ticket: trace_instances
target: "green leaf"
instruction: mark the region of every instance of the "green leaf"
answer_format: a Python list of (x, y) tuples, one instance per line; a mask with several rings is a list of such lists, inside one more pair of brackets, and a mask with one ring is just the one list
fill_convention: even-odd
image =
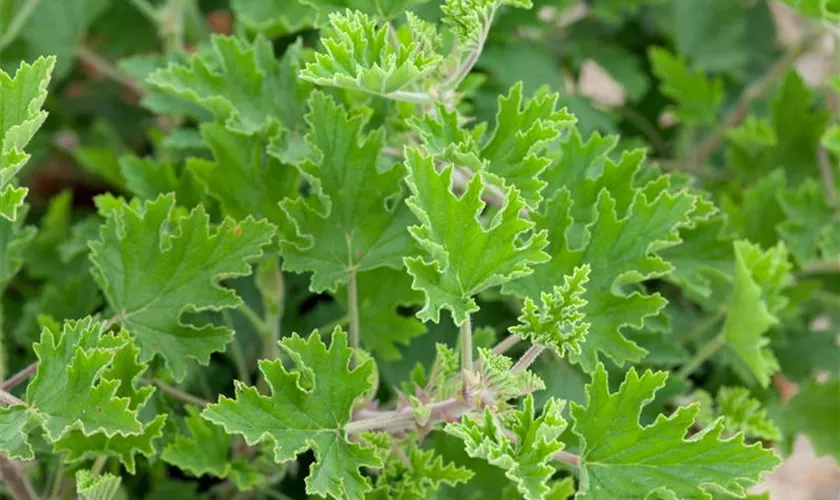
[(202, 418), (194, 407), (187, 407), (188, 414), (184, 419), (190, 435), (178, 434), (163, 450), (161, 456), (162, 460), (196, 476), (209, 475), (222, 479), (229, 479), (242, 491), (251, 490), (265, 479), (243, 459), (235, 459), (230, 456), (232, 439), (222, 427), (213, 424)]
[(309, 449), (315, 452), (315, 461), (306, 480), (307, 494), (340, 498), (362, 499), (371, 487), (358, 470), (362, 467), (382, 467), (373, 449), (349, 440), (345, 434), (345, 427), (350, 420), (354, 402), (371, 389), (374, 366), (370, 358), (352, 370), (348, 368), (352, 354), (343, 331), (335, 329), (329, 350), (316, 330), (306, 340), (295, 334), (280, 341), (280, 345), (298, 367), (290, 372), (285, 368), (282, 361), (260, 361), (260, 369), (271, 389), (271, 396), (262, 395), (254, 388), (237, 382), (235, 398), (220, 397), (219, 402), (208, 406), (201, 416), (224, 427), (227, 432), (242, 434), (249, 445), (264, 441), (273, 445), (275, 462), (282, 463), (292, 460), (299, 454)]
[(0, 218), (0, 292), (2, 292), (11, 280), (18, 272), (23, 265), (24, 257), (34, 239), (37, 232), (36, 228), (23, 225), (28, 207), (22, 203), (17, 220), (9, 220), (5, 218)]
[(87, 470), (78, 470), (75, 475), (77, 492), (81, 500), (111, 500), (117, 497), (121, 483), (121, 477), (109, 474), (96, 475)]
[(362, 12), (348, 10), (342, 13), (336, 12), (329, 14), (329, 26), (324, 28), (321, 40), (323, 51), (315, 54), (314, 61), (307, 64), (300, 74), (301, 79), (318, 84), (361, 91), (391, 99), (413, 102), (424, 102), (430, 98), (426, 95), (405, 90), (419, 84), (437, 68), (442, 58), (425, 41), (423, 34), (414, 34), (410, 37), (397, 38), (399, 42), (395, 47), (388, 33), (391, 28), (389, 24), (378, 26), (375, 19)]
[(778, 226), (778, 233), (799, 265), (803, 265), (820, 260), (840, 260), (840, 231), (836, 228), (839, 220), (835, 209), (830, 204), (822, 185), (812, 179), (807, 179), (796, 189), (782, 191), (779, 195), (780, 206), (788, 218)]
[(642, 427), (638, 421), (642, 408), (652, 401), (656, 392), (665, 385), (668, 373), (645, 371), (640, 377), (632, 367), (617, 392), (610, 393), (606, 371), (600, 363), (587, 390), (587, 403), (585, 407), (572, 402), (571, 411), (574, 422), (574, 432), (581, 438), (580, 490), (576, 499), (613, 499), (646, 498), (655, 492), (670, 498), (707, 499), (711, 491), (722, 491), (739, 497), (745, 494), (744, 488), (759, 481), (762, 473), (772, 471), (781, 461), (772, 450), (763, 449), (760, 444), (745, 445), (741, 436), (721, 440), (723, 421), (719, 420), (689, 438), (685, 437), (693, 425), (700, 408), (696, 405), (678, 408), (669, 418), (661, 414), (650, 426)]
[(78, 431), (85, 437), (100, 433), (108, 437), (125, 436), (143, 431), (130, 397), (125, 397), (121, 391), (122, 381), (115, 371), (119, 350), (132, 347), (132, 340), (126, 332), (103, 334), (104, 324), (89, 317), (82, 320), (65, 323), (61, 331), (55, 334), (45, 328), (38, 343), (34, 344), (33, 348), (38, 358), (37, 372), (27, 388), (25, 404), (0, 408), (0, 420), (8, 425), (0, 436), (3, 452), (22, 458), (32, 458), (32, 447), (27, 443), (28, 423), (35, 423), (42, 428), (48, 441), (54, 443), (70, 433)]
[(315, 19), (315, 10), (302, 0), (232, 0), (231, 6), (236, 18), (240, 22), (250, 31), (262, 34), (267, 37), (278, 37), (297, 32), (313, 26)]
[(142, 350), (142, 359), (146, 361), (157, 355), (162, 356), (178, 381), (185, 377), (188, 358), (207, 365), (212, 352), (222, 351), (232, 336), (229, 330), (219, 326), (183, 324), (180, 317), (187, 311), (216, 310), (237, 307), (241, 301), (233, 291), (224, 289), (217, 284), (218, 278), (248, 275), (252, 271), (248, 263), (262, 256), (262, 248), (271, 243), (274, 228), (267, 222), (248, 218), (238, 223), (227, 217), (218, 228), (211, 230), (208, 216), (201, 206), (177, 220), (173, 211), (175, 200), (171, 194), (150, 202), (129, 204), (106, 196), (96, 199), (101, 212), (107, 219), (100, 232), (100, 239), (90, 243), (94, 276), (121, 324), (133, 334)]
[(789, 402), (785, 412), (788, 423), (791, 427), (807, 435), (817, 455), (830, 455), (840, 464), (840, 435), (837, 431), (837, 423), (840, 416), (840, 380), (836, 376), (831, 379), (821, 383), (813, 380), (803, 385), (797, 393)]
[(161, 437), (167, 418), (166, 414), (151, 415), (146, 421), (142, 415), (149, 415), (143, 411), (154, 391), (154, 386), (140, 386), (141, 377), (147, 366), (140, 361), (140, 349), (131, 341), (117, 348), (112, 354), (112, 363), (106, 370), (103, 376), (111, 380), (119, 381), (117, 396), (129, 399), (129, 409), (138, 413), (143, 427), (141, 432), (128, 435), (121, 434), (109, 435), (103, 432), (98, 432), (88, 435), (77, 429), (72, 429), (54, 443), (55, 452), (65, 452), (64, 459), (67, 463), (75, 463), (91, 458), (102, 456), (116, 457), (125, 467), (129, 473), (134, 474), (136, 470), (135, 455), (140, 454), (148, 458), (156, 453), (154, 441)]
[(444, 486), (455, 486), (469, 481), (473, 476), (473, 472), (452, 462), (444, 463), (443, 457), (432, 450), (421, 450), (414, 442), (407, 445), (407, 450), (403, 451), (400, 444), (394, 443), (388, 434), (375, 434), (374, 437), (382, 442), (375, 444), (383, 450), (385, 466), (376, 479), (375, 490), (372, 495), (396, 499), (425, 499), (431, 497)]
[(301, 2), (316, 8), (322, 21), (329, 14), (336, 12), (344, 12), (348, 10), (360, 11), (371, 16), (377, 16), (383, 20), (389, 20), (401, 14), (417, 3), (423, 3), (429, 0), (300, 0)]
[(279, 223), (284, 219), (279, 204), (282, 199), (297, 194), (299, 179), (297, 171), (288, 165), (283, 165), (275, 156), (266, 154), (267, 139), (262, 135), (247, 135), (229, 130), (218, 123), (206, 123), (201, 126), (201, 134), (206, 145), (212, 150), (215, 162), (199, 158), (189, 158), (186, 166), (212, 197), (218, 200), (224, 214), (237, 218), (242, 218), (252, 215), (259, 218), (265, 218), (274, 223)]
[[(698, 424), (704, 426), (710, 425), (713, 421), (716, 414), (724, 418), (724, 427), (727, 434), (742, 433), (745, 437), (770, 441), (779, 441), (782, 437), (781, 432), (774, 422), (768, 418), (766, 410), (762, 406), (760, 401), (751, 397), (750, 391), (743, 387), (723, 387), (718, 390), (713, 407), (711, 396), (703, 391), (697, 391), (695, 397), (699, 395), (703, 412), (697, 418)], [(708, 410), (708, 415), (703, 414)]]
[[(365, 349), (376, 355), (380, 359), (389, 361), (402, 358), (400, 349), (410, 345), (413, 339), (426, 333), (426, 327), (414, 317), (399, 314), (399, 308), (423, 304), (423, 294), (411, 288), (411, 279), (405, 271), (386, 268), (380, 268), (357, 274), (358, 311), (361, 328), (361, 341)], [(335, 298), (347, 310), (347, 293), (346, 286), (342, 286), (335, 294)]]
[(494, 184), (502, 186), (506, 183), (493, 179), (497, 176), (519, 189), (522, 198), (531, 209), (537, 207), (542, 199), (541, 192), (546, 184), (539, 176), (551, 162), (544, 154), (547, 147), (553, 144), (560, 136), (563, 131), (574, 123), (575, 118), (564, 109), (556, 110), (559, 94), (547, 92), (544, 88), (533, 97), (523, 101), (523, 86), (521, 82), (512, 87), (507, 96), (499, 96), (495, 129), (481, 149), (481, 158), (488, 162), (486, 172), (493, 175), (489, 177)]
[(310, 288), (314, 291), (333, 290), (347, 281), (350, 272), (361, 272), (382, 267), (400, 268), (402, 256), (411, 252), (412, 242), (406, 230), (412, 216), (401, 200), (402, 195), (399, 183), (403, 176), (402, 166), (396, 165), (385, 171), (377, 169), (377, 157), (382, 146), (383, 134), (381, 129), (362, 136), (366, 120), (362, 114), (348, 112), (331, 98), (320, 92), (314, 92), (310, 100), (310, 111), (307, 117), (311, 129), (307, 139), (313, 154), (297, 166), (312, 188), (307, 198), (285, 199), (280, 205), (290, 220), (280, 226), (280, 246), (284, 261), (284, 269), (295, 272), (312, 272)]
[(425, 252), (427, 256), (406, 258), (405, 263), (414, 279), (413, 287), (426, 293), (426, 303), (418, 315), (422, 320), (438, 322), (441, 308), (449, 309), (456, 324), (461, 324), (469, 314), (479, 310), (473, 296), (484, 290), (530, 274), (532, 270), (531, 265), (548, 261), (548, 256), (543, 250), (548, 243), (545, 230), (526, 236), (535, 224), (519, 216), (526, 203), (519, 198), (519, 192), (513, 185), (505, 190), (505, 205), (486, 226), (478, 219), (485, 206), (480, 197), (484, 189), (484, 181), (480, 173), (473, 176), (466, 187), (466, 191), (460, 199), (450, 190), (454, 168), (450, 165), (438, 173), (432, 158), (414, 149), (408, 149), (406, 153), (407, 183), (413, 195), (406, 202), (422, 224), (409, 227), (409, 231)]
[(29, 428), (31, 424), (32, 415), (24, 405), (15, 405), (6, 407), (0, 407), (0, 451), (11, 459), (30, 460), (34, 459), (34, 451), (28, 439)]
[(570, 359), (589, 372), (593, 372), (602, 353), (620, 365), (643, 358), (646, 352), (621, 332), (623, 327), (642, 328), (645, 318), (657, 315), (667, 302), (658, 294), (649, 295), (632, 287), (636, 283), (668, 274), (673, 268), (655, 252), (679, 243), (678, 229), (691, 223), (690, 215), (695, 209), (696, 197), (684, 191), (671, 194), (662, 185), (661, 192), (651, 199), (640, 190), (636, 190), (624, 217), (618, 217), (615, 200), (606, 189), (601, 191), (594, 206), (596, 218), (585, 227), (581, 246), (571, 247), (568, 238), (573, 221), (570, 216), (573, 205), (569, 191), (564, 188), (541, 212), (532, 216), (538, 229), (548, 230), (551, 243), (546, 251), (552, 256), (551, 262), (535, 267), (534, 274), (504, 286), (503, 292), (534, 299), (544, 293), (549, 293), (556, 284), (557, 277), (571, 274), (575, 267), (588, 264), (591, 268), (587, 290), (583, 297), (587, 303), (582, 309), (590, 326), (580, 355), (572, 354)]
[(688, 125), (711, 125), (716, 121), (718, 112), (724, 97), (722, 81), (709, 79), (702, 71), (690, 71), (684, 58), (675, 56), (663, 48), (654, 47), (649, 50), (649, 56), (653, 69), (654, 74), (661, 80), (660, 89), (662, 93), (676, 102), (678, 106), (672, 109), (677, 118)]
[(728, 348), (762, 387), (766, 387), (770, 381), (770, 377), (778, 368), (778, 363), (768, 346), (769, 340), (764, 335), (770, 327), (777, 324), (779, 320), (775, 315), (787, 302), (781, 294), (791, 278), (789, 273), (791, 268), (786, 249), (781, 244), (764, 252), (757, 246), (745, 241), (738, 241), (734, 243), (735, 255), (734, 285), (731, 297), (727, 305), (728, 313), (722, 332)]
[(14, 177), (31, 157), (23, 150), (48, 116), (41, 108), (47, 96), (47, 89), (56, 61), (56, 57), (39, 57), (33, 64), (22, 62), (13, 77), (0, 69), (0, 217), (14, 221), (17, 217), (17, 212), (28, 190), (14, 185)]
[(295, 76), (301, 57), (301, 49), (299, 44), (291, 46), (279, 61), (275, 57), (271, 43), (260, 35), (250, 44), (237, 37), (213, 36), (212, 41), (213, 50), (192, 56), (188, 66), (174, 64), (165, 69), (157, 70), (148, 77), (148, 82), (165, 91), (202, 106), (210, 111), (232, 131), (248, 135), (267, 130), (273, 130), (278, 122), (289, 130), (302, 124), (302, 102), (309, 91), (309, 86), (300, 82)]
[[(771, 119), (778, 141), (774, 154), (772, 168), (783, 165), (788, 180), (792, 186), (797, 186), (807, 177), (820, 175), (816, 152), (823, 134), (831, 119), (831, 113), (826, 105), (819, 100), (815, 92), (811, 90), (795, 69), (788, 72), (771, 104)], [(793, 122), (797, 125), (792, 127)]]
[(700, 221), (693, 227), (684, 228), (680, 232), (681, 244), (661, 251), (660, 256), (673, 265), (674, 269), (668, 276), (668, 280), (684, 289), (689, 297), (702, 300), (711, 298), (717, 284), (730, 282), (732, 278), (732, 262), (734, 258), (731, 232), (727, 229), (724, 217), (715, 217), (706, 221)]
[(469, 456), (486, 460), (491, 464), (505, 470), (505, 475), (515, 483), (520, 494), (527, 500), (542, 499), (550, 490), (548, 482), (556, 469), (550, 465), (554, 459), (554, 455), (563, 449), (564, 444), (558, 439), (566, 427), (566, 422), (561, 415), (564, 405), (564, 401), (549, 399), (546, 403), (539, 418), (535, 416), (533, 397), (529, 394), (524, 401), (522, 410), (515, 410), (502, 416), (501, 424), (489, 409), (476, 416), (464, 416), (460, 423), (447, 424), (445, 432), (461, 439)]
[(571, 352), (581, 354), (581, 346), (590, 328), (582, 311), (587, 302), (582, 298), (585, 293), (585, 285), (588, 281), (590, 270), (588, 265), (575, 268), (572, 275), (564, 277), (564, 285), (555, 286), (551, 294), (543, 293), (541, 297), (542, 307), (538, 307), (530, 297), (525, 298), (522, 313), (518, 318), (519, 324), (511, 328), (509, 332), (530, 340), (533, 344), (538, 344), (552, 349), (560, 358), (564, 358), (567, 347)]
[(441, 7), (443, 14), (443, 21), (455, 35), (462, 52), (475, 52), (480, 53), (486, 39), (495, 15), (503, 6), (512, 6), (518, 8), (530, 9), (532, 5), (531, 0), (446, 0)]

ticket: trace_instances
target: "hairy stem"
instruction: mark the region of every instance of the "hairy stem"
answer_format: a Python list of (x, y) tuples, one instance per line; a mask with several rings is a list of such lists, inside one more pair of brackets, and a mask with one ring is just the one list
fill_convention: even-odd
[(527, 369), (545, 349), (543, 345), (533, 344), (514, 365), (511, 370), (513, 373)]
[(522, 338), (517, 335), (513, 334), (510, 335), (493, 347), (492, 353), (498, 355), (502, 354), (506, 352), (519, 343)]
[(360, 346), (360, 323), (358, 305), (357, 275), (354, 268), (349, 274), (348, 285), (348, 305), (349, 327), (349, 343), (354, 352), (351, 364), (355, 366), (356, 352)]
[(153, 6), (148, 0), (130, 0), (131, 4), (137, 8), (146, 18), (156, 26), (160, 23), (160, 14), (157, 7)]
[(0, 390), (0, 407), (4, 406), (21, 405), (25, 405), (25, 402), (21, 400), (13, 395), (3, 390)]
[(553, 458), (558, 461), (566, 463), (575, 467), (580, 467), (580, 457), (571, 453), (565, 451), (561, 451), (556, 453)]
[[(382, 412), (366, 412), (374, 414), (368, 417), (350, 422), (345, 428), (347, 434), (356, 434), (367, 431), (378, 430), (396, 432), (408, 430), (417, 425), (415, 415), (412, 407), (408, 406), (399, 410)], [(464, 398), (457, 396), (428, 405), (429, 413), (429, 423), (446, 420), (454, 420), (473, 409), (473, 397)]]
[(33, 486), (22, 470), (20, 470), (20, 466), (2, 454), (0, 454), (0, 479), (7, 487), (11, 496), (15, 500), (36, 500), (39, 498)]
[(106, 455), (99, 455), (95, 460), (91, 468), (91, 474), (95, 476), (100, 474), (104, 467), (109, 457)]
[(835, 181), (830, 159), (826, 150), (822, 147), (818, 147), (817, 154), (817, 160), (820, 170), (822, 180), (829, 204), (836, 209), (839, 208), (838, 203), (837, 183)]
[(8, 391), (15, 387), (24, 381), (36, 372), (38, 366), (38, 362), (34, 362), (22, 370), (3, 382), (0, 386), (0, 390), (4, 391)]
[(725, 343), (725, 338), (722, 332), (716, 336), (699, 350), (695, 354), (689, 362), (682, 367), (677, 373), (677, 376), (684, 379), (691, 375), (694, 371), (719, 350)]
[(472, 372), (474, 368), (473, 365), (472, 328), (470, 315), (468, 314), (464, 322), (460, 326), (461, 366), (463, 372)]
[(345, 315), (337, 319), (317, 328), (320, 335), (324, 335), (329, 334), (337, 327), (342, 326), (342, 327), (348, 325), (350, 320), (349, 315)]
[(150, 381), (164, 392), (186, 403), (195, 405), (201, 407), (205, 407), (210, 404), (209, 401), (203, 399), (192, 395), (188, 393), (163, 382), (159, 380)]

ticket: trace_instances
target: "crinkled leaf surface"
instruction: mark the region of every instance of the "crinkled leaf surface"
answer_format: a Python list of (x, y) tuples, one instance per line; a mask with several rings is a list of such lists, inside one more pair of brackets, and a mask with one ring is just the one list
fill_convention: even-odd
[(620, 287), (665, 275), (673, 268), (654, 252), (679, 242), (677, 229), (690, 223), (690, 213), (694, 210), (695, 197), (684, 191), (673, 194), (664, 189), (652, 200), (638, 190), (624, 217), (617, 217), (615, 201), (606, 190), (601, 191), (595, 206), (596, 219), (585, 227), (585, 238), (582, 247), (570, 247), (566, 237), (573, 221), (569, 215), (572, 204), (569, 191), (563, 189), (557, 197), (550, 201), (542, 212), (532, 216), (538, 228), (548, 230), (551, 243), (546, 251), (553, 257), (549, 263), (534, 267), (534, 274), (504, 286), (503, 291), (534, 299), (544, 293), (549, 293), (557, 283), (558, 277), (570, 274), (577, 265), (589, 264), (592, 269), (584, 298), (587, 302), (583, 309), (590, 327), (580, 355), (572, 355), (572, 359), (589, 372), (593, 371), (601, 354), (607, 355), (619, 364), (640, 360), (645, 354), (644, 350), (621, 333), (622, 327), (629, 326), (640, 328), (645, 318), (657, 314), (667, 302), (658, 294), (649, 295), (639, 291), (622, 292)]
[(41, 108), (47, 96), (47, 89), (56, 60), (55, 57), (41, 57), (31, 64), (22, 61), (13, 77), (0, 69), (0, 217), (12, 220), (16, 219), (18, 209), (22, 204), (28, 189), (15, 186), (13, 182), (14, 177), (31, 157), (23, 150), (48, 116)]
[(652, 401), (656, 392), (665, 385), (668, 373), (646, 371), (641, 376), (632, 367), (617, 392), (610, 393), (606, 370), (599, 364), (587, 389), (586, 407), (572, 403), (571, 414), (574, 420), (574, 432), (581, 438), (580, 490), (576, 499), (612, 499), (645, 498), (655, 491), (661, 494), (669, 493), (676, 498), (708, 499), (711, 486), (741, 497), (746, 487), (759, 481), (763, 473), (772, 471), (781, 461), (771, 450), (763, 449), (759, 443), (747, 446), (740, 435), (722, 440), (723, 422), (719, 420), (692, 436), (686, 437), (695, 422), (699, 409), (697, 405), (679, 408), (669, 417), (661, 415), (650, 426), (642, 427), (638, 421), (642, 408)]
[(188, 359), (195, 359), (204, 364), (208, 364), (211, 353), (221, 351), (230, 340), (231, 332), (226, 328), (209, 325), (190, 325), (180, 322), (184, 311), (215, 310), (236, 307), (241, 301), (232, 290), (222, 288), (217, 282), (222, 277), (244, 276), (252, 272), (248, 263), (262, 255), (262, 249), (271, 242), (274, 230), (270, 223), (249, 218), (238, 223), (227, 217), (219, 227), (211, 229), (208, 216), (201, 205), (180, 219), (175, 219), (173, 211), (175, 200), (171, 194), (150, 202), (129, 204), (122, 200), (100, 197), (98, 201), (100, 211), (107, 219), (100, 232), (100, 239), (90, 244), (94, 275), (121, 324), (136, 337), (144, 361), (160, 354), (179, 381), (185, 376)]
[(781, 244), (764, 252), (757, 246), (744, 241), (739, 241), (734, 243), (735, 253), (735, 274), (732, 295), (729, 301), (727, 318), (723, 328), (723, 333), (728, 349), (746, 366), (747, 370), (763, 388), (769, 384), (771, 375), (779, 368), (777, 360), (768, 346), (770, 340), (764, 335), (770, 327), (778, 323), (778, 318), (774, 315), (785, 305), (786, 299), (780, 294), (790, 281), (790, 265), (787, 252)]
[(154, 392), (154, 386), (140, 386), (140, 379), (146, 368), (146, 364), (140, 361), (140, 350), (132, 341), (117, 347), (112, 353), (112, 362), (103, 375), (109, 379), (120, 381), (117, 396), (129, 399), (129, 409), (138, 413), (138, 418), (144, 426), (139, 433), (110, 435), (101, 431), (87, 435), (79, 429), (72, 429), (55, 442), (54, 447), (56, 451), (65, 453), (64, 460), (68, 463), (73, 463), (102, 455), (115, 457), (123, 464), (128, 472), (134, 474), (136, 470), (136, 455), (140, 454), (148, 458), (156, 453), (154, 442), (162, 436), (164, 424), (167, 420), (167, 414), (157, 414), (144, 419), (143, 409)]
[(792, 428), (800, 431), (807, 436), (818, 455), (830, 455), (840, 464), (840, 433), (838, 433), (838, 421), (840, 421), (840, 382), (835, 373), (834, 377), (824, 382), (810, 381), (802, 386), (799, 391), (789, 402), (785, 412), (788, 423)]
[(4, 451), (21, 458), (31, 458), (32, 450), (27, 440), (28, 422), (36, 423), (43, 429), (48, 442), (55, 442), (72, 432), (77, 431), (87, 436), (100, 433), (108, 437), (140, 433), (143, 429), (129, 398), (120, 393), (121, 379), (113, 373), (117, 352), (133, 342), (125, 331), (118, 334), (102, 334), (103, 324), (90, 318), (65, 323), (61, 331), (56, 334), (45, 328), (40, 341), (33, 346), (39, 362), (35, 376), (28, 385), (24, 404), (0, 408), (0, 420), (7, 424), (0, 436)]
[(406, 229), (411, 220), (411, 214), (402, 202), (400, 182), (403, 176), (402, 168), (398, 164), (383, 172), (377, 169), (377, 158), (382, 145), (383, 135), (381, 130), (362, 136), (365, 119), (361, 114), (348, 112), (331, 98), (320, 92), (314, 92), (310, 101), (310, 111), (306, 118), (311, 127), (308, 139), (313, 155), (297, 166), (313, 189), (307, 197), (284, 200), (281, 205), (289, 220), (280, 225), (281, 253), (284, 258), (284, 269), (296, 272), (312, 272), (311, 289), (315, 291), (331, 290), (348, 281), (349, 272), (360, 272), (381, 267), (400, 268), (402, 256), (410, 253), (413, 244)]
[(450, 29), (454, 34), (463, 52), (467, 52), (481, 49), (486, 39), (491, 24), (496, 13), (504, 6), (510, 6), (518, 8), (529, 9), (533, 6), (531, 0), (446, 0), (441, 7), (443, 14), (443, 22), (448, 25)]
[(81, 500), (111, 500), (117, 498), (121, 483), (121, 477), (110, 474), (94, 474), (87, 470), (78, 470), (75, 475), (76, 483), (76, 488), (78, 495)]
[(486, 226), (478, 219), (485, 205), (480, 198), (485, 186), (481, 174), (474, 175), (466, 187), (466, 192), (459, 198), (451, 190), (453, 167), (448, 165), (439, 174), (432, 159), (413, 148), (406, 151), (407, 183), (413, 195), (406, 202), (422, 224), (409, 227), (409, 231), (425, 252), (426, 256), (405, 258), (405, 263), (414, 278), (413, 287), (426, 293), (426, 303), (418, 315), (423, 320), (438, 321), (441, 308), (449, 309), (456, 324), (461, 324), (470, 313), (479, 310), (472, 296), (482, 291), (532, 273), (532, 265), (547, 261), (549, 257), (542, 249), (547, 246), (546, 231), (526, 236), (535, 224), (519, 216), (525, 205), (514, 186), (506, 190), (506, 203)]
[(489, 409), (474, 417), (466, 416), (458, 423), (448, 424), (445, 428), (446, 432), (461, 439), (469, 456), (483, 459), (496, 466), (505, 470), (505, 475), (516, 484), (518, 491), (527, 500), (543, 499), (550, 489), (547, 483), (556, 469), (551, 465), (555, 454), (563, 449), (564, 445), (559, 438), (566, 426), (566, 422), (561, 415), (565, 402), (551, 398), (544, 404), (541, 416), (536, 416), (533, 397), (529, 394), (525, 399), (521, 410), (515, 410), (501, 417), (501, 425)]
[(315, 9), (300, 0), (232, 0), (231, 7), (239, 21), (251, 31), (256, 32), (268, 37), (277, 37), (296, 32), (312, 26), (315, 21)]
[(214, 36), (212, 40), (213, 51), (191, 56), (188, 65), (171, 64), (168, 68), (157, 70), (148, 77), (149, 82), (161, 89), (207, 108), (231, 130), (249, 135), (270, 128), (278, 122), (290, 129), (302, 123), (302, 103), (309, 89), (308, 85), (299, 81), (295, 76), (301, 53), (300, 45), (292, 45), (278, 62), (269, 41), (259, 35), (251, 45), (236, 37)]
[(297, 193), (299, 178), (297, 170), (290, 166), (282, 164), (275, 156), (266, 154), (267, 139), (264, 134), (247, 135), (229, 130), (219, 123), (206, 123), (201, 126), (202, 137), (213, 153), (214, 161), (197, 158), (188, 159), (187, 167), (191, 172), (206, 188), (208, 193), (219, 202), (224, 213), (234, 218), (243, 218), (249, 215), (259, 218), (265, 218), (274, 223), (279, 223), (282, 219), (282, 211), (279, 205), (280, 201)]
[(840, 217), (827, 198), (823, 186), (812, 179), (807, 179), (796, 189), (782, 192), (779, 196), (780, 205), (787, 218), (778, 228), (778, 232), (793, 256), (801, 266), (817, 260), (840, 260)]
[(188, 415), (184, 418), (189, 434), (179, 434), (162, 450), (161, 460), (197, 476), (208, 474), (221, 479), (230, 479), (241, 490), (249, 490), (264, 480), (260, 474), (251, 468), (245, 460), (230, 457), (232, 438), (223, 428), (203, 419), (195, 408), (188, 407)]
[(329, 349), (321, 340), (316, 330), (306, 340), (294, 334), (281, 340), (280, 345), (298, 367), (290, 371), (285, 368), (282, 361), (260, 361), (260, 369), (271, 389), (271, 395), (260, 394), (255, 388), (237, 382), (235, 398), (221, 397), (218, 403), (210, 405), (202, 412), (203, 417), (225, 428), (226, 432), (242, 434), (250, 445), (265, 441), (273, 445), (275, 462), (282, 463), (293, 459), (299, 454), (309, 449), (314, 451), (316, 459), (306, 480), (307, 493), (338, 498), (362, 499), (371, 487), (358, 470), (362, 467), (378, 467), (382, 465), (373, 448), (363, 446), (347, 438), (345, 431), (355, 400), (370, 390), (375, 366), (370, 358), (352, 370), (348, 368), (353, 351), (347, 346), (347, 334), (336, 328)]
[(679, 57), (672, 54), (665, 49), (655, 47), (648, 51), (654, 73), (661, 81), (661, 89), (664, 94), (676, 102), (677, 106), (673, 108), (673, 112), (679, 119), (687, 124), (699, 125), (712, 123), (716, 120), (718, 110), (724, 99), (723, 85), (721, 81), (709, 79), (706, 75), (699, 71), (692, 71), (683, 57)]
[(563, 286), (555, 286), (551, 293), (543, 293), (541, 297), (542, 306), (538, 307), (530, 297), (525, 298), (522, 313), (518, 318), (519, 324), (511, 328), (509, 332), (528, 339), (533, 343), (552, 348), (561, 359), (565, 354), (566, 349), (579, 354), (590, 325), (585, 320), (585, 315), (581, 310), (587, 303), (582, 297), (585, 292), (585, 286), (591, 269), (588, 264), (574, 269), (573, 274), (565, 277)]
[(695, 395), (701, 404), (701, 412), (697, 418), (698, 424), (704, 426), (711, 424), (717, 415), (723, 416), (726, 433), (731, 434), (742, 432), (746, 438), (755, 438), (770, 441), (777, 441), (782, 438), (781, 431), (768, 416), (760, 401), (751, 397), (750, 391), (743, 387), (722, 387), (718, 392), (713, 403), (710, 395), (704, 391), (697, 391)]
[(395, 48), (388, 33), (391, 27), (388, 23), (378, 26), (375, 19), (362, 12), (348, 10), (344, 12), (334, 12), (329, 15), (329, 25), (324, 29), (321, 41), (324, 50), (316, 54), (313, 62), (308, 63), (300, 73), (302, 79), (318, 84), (362, 91), (398, 100), (413, 100), (410, 93), (402, 92), (432, 74), (442, 58), (419, 36), (414, 36), (409, 39), (397, 38), (399, 42)]
[(318, 10), (319, 14), (324, 19), (328, 13), (337, 12), (343, 12), (348, 9), (362, 12), (371, 16), (377, 16), (383, 20), (388, 20), (399, 15), (415, 4), (424, 2), (428, 0), (298, 0), (303, 3), (309, 5)]

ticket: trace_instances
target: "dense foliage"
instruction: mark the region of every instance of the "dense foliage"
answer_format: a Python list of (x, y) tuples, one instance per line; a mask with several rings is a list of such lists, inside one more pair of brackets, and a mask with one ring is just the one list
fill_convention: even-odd
[(840, 459), (840, 110), (840, 3), (831, 0), (246, 0), (0, 0), (0, 491), (14, 498), (345, 498), (706, 499), (741, 498), (781, 463), (797, 434), (808, 435), (818, 453)]

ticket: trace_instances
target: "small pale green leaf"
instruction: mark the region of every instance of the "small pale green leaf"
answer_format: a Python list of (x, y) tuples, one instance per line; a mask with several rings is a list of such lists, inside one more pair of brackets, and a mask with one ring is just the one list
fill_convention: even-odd
[(87, 470), (78, 470), (75, 475), (77, 492), (81, 500), (113, 500), (117, 497), (121, 483), (121, 477), (110, 474), (94, 474)]
[(565, 447), (559, 439), (567, 424), (561, 415), (565, 402), (551, 398), (545, 404), (539, 417), (535, 415), (533, 396), (529, 394), (525, 399), (521, 410), (515, 410), (501, 416), (501, 421), (488, 409), (476, 416), (464, 416), (460, 423), (447, 424), (444, 431), (461, 439), (469, 456), (486, 460), (491, 464), (505, 470), (505, 475), (515, 483), (520, 494), (527, 500), (543, 499), (550, 489), (547, 483), (556, 470), (553, 466), (555, 455)]
[(779, 320), (775, 314), (786, 304), (786, 299), (782, 296), (782, 292), (789, 282), (791, 265), (788, 260), (788, 253), (781, 244), (764, 252), (757, 246), (745, 241), (738, 241), (734, 243), (735, 253), (735, 262), (734, 285), (731, 297), (727, 305), (728, 313), (723, 329), (723, 334), (728, 348), (762, 387), (766, 387), (770, 381), (770, 376), (779, 368), (777, 360), (768, 346), (770, 340), (764, 335), (770, 327), (777, 324)]
[(588, 264), (574, 269), (573, 274), (565, 277), (563, 285), (554, 287), (552, 293), (543, 293), (541, 297), (542, 306), (538, 307), (530, 297), (525, 298), (522, 314), (518, 318), (519, 324), (509, 329), (511, 333), (527, 339), (534, 343), (550, 348), (562, 359), (565, 355), (566, 349), (579, 354), (589, 328), (582, 310), (587, 301), (583, 298), (590, 271)]
[(392, 99), (412, 101), (426, 98), (407, 89), (420, 83), (436, 69), (442, 57), (426, 44), (421, 36), (406, 39), (398, 38), (399, 44), (395, 47), (388, 33), (391, 28), (389, 24), (378, 26), (375, 19), (362, 12), (348, 10), (344, 12), (334, 12), (329, 15), (329, 25), (323, 31), (321, 42), (323, 49), (315, 55), (314, 61), (307, 64), (300, 74), (301, 79), (318, 84), (366, 92)]

